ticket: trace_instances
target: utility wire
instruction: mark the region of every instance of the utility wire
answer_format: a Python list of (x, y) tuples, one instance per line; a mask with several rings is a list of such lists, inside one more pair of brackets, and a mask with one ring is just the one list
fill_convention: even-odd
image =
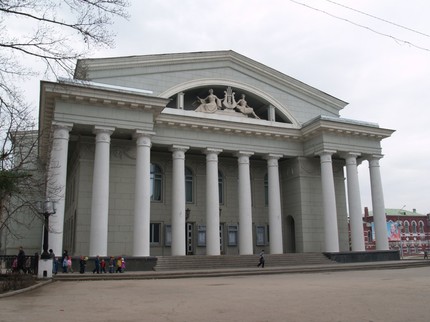
[(380, 32), (371, 28), (352, 21), (345, 18), (340, 17), (323, 10), (319, 9), (298, 1), (294, 0), (288, 0), (296, 4), (301, 5), (310, 9), (320, 12), (337, 19), (344, 21), (361, 28), (366, 29), (372, 32), (392, 39), (397, 42), (405, 44), (418, 49), (430, 52), (430, 49), (425, 47), (420, 46), (410, 42), (385, 33)]
[(359, 13), (370, 17), (384, 22), (395, 26), (424, 36), (430, 38), (430, 35), (427, 34), (399, 24), (387, 20), (367, 13), (353, 8), (347, 6), (336, 2), (331, 0), (326, 0), (326, 1), (345, 8)]

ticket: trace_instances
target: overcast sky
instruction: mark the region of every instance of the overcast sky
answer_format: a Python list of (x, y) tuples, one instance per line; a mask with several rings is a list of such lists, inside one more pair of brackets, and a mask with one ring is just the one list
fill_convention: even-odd
[[(430, 151), (429, 147), (430, 127), (430, 91), (429, 86), (430, 64), (430, 0), (336, 0), (336, 2), (367, 14), (360, 13), (325, 0), (217, 0), (131, 0), (130, 21), (119, 21), (112, 27), (116, 35), (116, 48), (96, 51), (92, 57), (103, 57), (220, 50), (233, 50), (349, 103), (341, 112), (341, 117), (378, 123), (380, 127), (397, 130), (391, 137), (382, 141), (384, 158), (380, 161), (386, 208), (416, 209), (420, 213), (430, 213)], [(362, 206), (372, 208), (369, 179), (368, 162), (359, 166)], [(376, 19), (372, 15), (388, 22)]]

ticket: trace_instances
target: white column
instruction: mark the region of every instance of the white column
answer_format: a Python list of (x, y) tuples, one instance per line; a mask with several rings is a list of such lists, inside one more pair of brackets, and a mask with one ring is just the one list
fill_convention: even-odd
[(369, 160), (369, 166), (371, 189), (372, 202), (374, 223), (375, 227), (375, 231), (376, 247), (377, 250), (388, 250), (389, 246), (387, 233), (385, 208), (383, 192), (380, 170), (379, 161), (382, 157), (382, 155), (372, 155)]
[(242, 255), (253, 254), (252, 224), (252, 215), (251, 192), (250, 167), (250, 156), (254, 154), (251, 152), (246, 152), (240, 151), (237, 153), (238, 161), (238, 171), (239, 175), (238, 182), (238, 191), (239, 213), (239, 254)]
[(136, 172), (135, 191), (134, 214), (133, 239), (133, 256), (150, 256), (150, 174), (150, 163), (151, 141), (151, 134), (141, 131), (136, 131), (134, 137), (136, 140)]
[(56, 202), (56, 214), (50, 216), (49, 221), (49, 227), (48, 242), (49, 248), (52, 248), (55, 254), (61, 254), (63, 250), (63, 234), (64, 220), (67, 171), (68, 145), (69, 141), (69, 133), (73, 126), (71, 123), (65, 123), (53, 122), (53, 137), (51, 154), (49, 162), (49, 173), (47, 181), (47, 198)]
[(186, 200), (185, 197), (185, 153), (190, 147), (178, 146), (172, 146), (171, 150), (173, 159), (172, 189), (172, 235), (171, 252), (172, 256), (182, 256), (186, 255), (186, 243), (185, 226), (186, 222), (185, 205)]
[(363, 222), (361, 209), (361, 199), (360, 194), (358, 174), (357, 167), (357, 157), (361, 154), (355, 153), (348, 153), (345, 157), (346, 163), (348, 198), (349, 215), (350, 219), (351, 241), (351, 247), (352, 251), (365, 251), (365, 247), (363, 226)]
[(270, 254), (283, 254), (282, 222), (281, 205), (280, 190), (279, 175), (278, 160), (283, 156), (281, 155), (268, 154), (266, 157), (268, 169), (268, 202), (269, 222), (270, 244)]
[(109, 177), (110, 155), (110, 136), (113, 132), (115, 128), (107, 127), (100, 127), (96, 126), (93, 131), (96, 135), (95, 141), (96, 139), (93, 177), (92, 198), (91, 213), (90, 236), (89, 255), (94, 256), (98, 255), (103, 256), (107, 256), (108, 228), (109, 191)]
[(339, 252), (339, 240), (338, 233), (337, 214), (335, 194), (334, 181), (332, 163), (332, 155), (335, 151), (324, 151), (318, 155), (320, 156), (321, 168), (322, 196), (325, 236), (325, 252)]
[(223, 151), (219, 149), (205, 149), (206, 159), (206, 255), (220, 255), (220, 244), (219, 227), (220, 223), (219, 216), (219, 199), (218, 176), (218, 154)]

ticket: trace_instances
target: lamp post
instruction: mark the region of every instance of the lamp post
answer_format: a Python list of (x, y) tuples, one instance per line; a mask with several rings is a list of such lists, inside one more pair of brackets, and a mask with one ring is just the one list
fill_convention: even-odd
[(50, 216), (56, 213), (56, 207), (55, 202), (51, 201), (48, 198), (46, 201), (42, 202), (39, 203), (39, 213), (43, 215), (44, 217), (44, 226), (43, 247), (43, 251), (40, 257), (40, 259), (44, 259), (45, 260), (50, 258), (50, 255), (48, 251), (48, 245), (49, 223), (49, 216)]
[(400, 258), (403, 259), (403, 255), (402, 238), (402, 231), (403, 225), (402, 227), (402, 222), (398, 219), (397, 223), (398, 225), (399, 232), (400, 238)]

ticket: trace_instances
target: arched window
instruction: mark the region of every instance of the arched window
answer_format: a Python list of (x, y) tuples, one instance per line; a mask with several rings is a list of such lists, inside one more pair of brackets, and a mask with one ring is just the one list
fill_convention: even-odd
[(264, 201), (265, 206), (268, 206), (268, 174), (266, 173), (264, 177), (264, 195), (265, 201)]
[(157, 165), (151, 163), (150, 170), (150, 185), (151, 200), (154, 201), (162, 201), (162, 193), (163, 177), (161, 168)]
[(188, 167), (185, 167), (185, 194), (186, 202), (188, 203), (192, 203), (193, 201), (193, 174), (192, 170)]
[(218, 179), (219, 197), (219, 202), (220, 204), (224, 204), (224, 184), (223, 175), (221, 171), (218, 171)]
[(409, 222), (405, 221), (404, 224), (404, 230), (405, 234), (410, 233), (410, 227)]
[(417, 224), (414, 220), (412, 223), (412, 233), (416, 234), (417, 232)]
[(423, 234), (424, 232), (424, 222), (420, 221), (419, 224), (419, 233)]

